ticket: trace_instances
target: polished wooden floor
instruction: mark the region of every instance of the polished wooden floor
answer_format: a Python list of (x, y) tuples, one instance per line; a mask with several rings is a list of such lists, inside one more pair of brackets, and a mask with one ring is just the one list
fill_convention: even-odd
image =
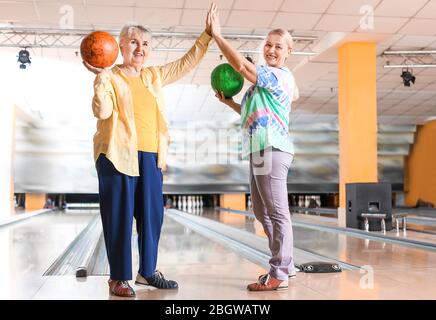
[[(246, 285), (256, 279), (265, 270), (226, 247), (215, 242), (166, 217), (160, 244), (158, 268), (169, 278), (177, 280), (180, 286), (178, 290), (159, 290), (149, 287), (134, 287), (137, 291), (137, 299), (239, 300), (276, 299), (436, 299), (436, 252), (417, 249), (399, 245), (338, 235), (334, 237), (295, 228), (296, 241), (319, 253), (332, 254), (342, 261), (361, 266), (361, 270), (330, 274), (314, 274), (298, 273), (297, 277), (291, 280), (287, 291), (260, 293), (251, 293), (246, 290)], [(107, 276), (91, 276), (83, 280), (70, 276), (41, 276), (44, 272), (82, 230), (92, 218), (92, 214), (80, 213), (63, 213), (55, 212), (45, 214), (4, 227), (0, 227), (0, 251), (2, 258), (0, 269), (0, 299), (121, 299), (109, 296), (107, 286)], [(203, 216), (262, 235), (261, 228), (258, 223), (251, 218), (213, 211), (203, 211)], [(135, 270), (137, 267), (137, 252), (133, 258)]]

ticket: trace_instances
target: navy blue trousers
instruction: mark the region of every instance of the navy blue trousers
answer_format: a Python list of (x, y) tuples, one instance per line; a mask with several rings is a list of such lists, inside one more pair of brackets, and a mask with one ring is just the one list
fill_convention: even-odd
[(156, 269), (159, 241), (163, 219), (162, 172), (157, 166), (157, 153), (138, 152), (140, 177), (129, 176), (118, 172), (110, 161), (102, 153), (98, 159), (96, 165), (99, 183), (100, 209), (106, 248), (110, 269), (110, 278), (114, 280), (132, 280), (132, 252), (131, 248), (133, 217), (136, 221), (139, 252), (139, 273), (145, 277), (151, 276)]

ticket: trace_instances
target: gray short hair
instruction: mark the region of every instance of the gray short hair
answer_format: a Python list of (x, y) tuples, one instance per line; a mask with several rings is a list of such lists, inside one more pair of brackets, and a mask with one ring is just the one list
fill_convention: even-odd
[(123, 38), (130, 37), (135, 30), (136, 30), (145, 35), (150, 37), (150, 39), (152, 35), (150, 30), (141, 25), (131, 24), (129, 24), (122, 27), (119, 37), (120, 43)]
[(287, 44), (290, 49), (292, 49), (294, 43), (292, 35), (287, 30), (280, 28), (276, 29), (274, 29), (269, 32), (268, 35), (272, 34), (276, 34), (281, 36), (284, 37)]

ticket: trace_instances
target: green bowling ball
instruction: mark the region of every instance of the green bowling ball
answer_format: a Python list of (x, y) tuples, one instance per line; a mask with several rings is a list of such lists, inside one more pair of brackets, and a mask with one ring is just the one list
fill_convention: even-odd
[(225, 63), (215, 67), (211, 74), (211, 85), (215, 92), (223, 92), (226, 98), (230, 98), (234, 96), (240, 92), (242, 88), (244, 83), (244, 79), (241, 74), (236, 71), (229, 63)]

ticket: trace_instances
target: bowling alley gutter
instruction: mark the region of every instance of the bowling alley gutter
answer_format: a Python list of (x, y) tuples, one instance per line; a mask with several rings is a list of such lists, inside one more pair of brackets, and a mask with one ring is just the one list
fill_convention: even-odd
[(11, 224), (15, 223), (43, 214), (53, 211), (52, 209), (44, 209), (40, 210), (28, 212), (25, 212), (13, 215), (10, 216), (4, 219), (0, 220), (0, 228)]
[[(173, 220), (205, 237), (223, 245), (263, 268), (268, 269), (270, 259), (267, 239), (207, 218), (195, 216), (182, 211), (172, 209), (168, 209), (165, 214)], [(99, 256), (101, 252), (106, 252), (101, 248), (102, 242), (102, 228), (99, 216), (95, 216), (88, 225), (73, 241), (57, 259), (52, 264), (44, 273), (42, 276), (74, 275), (78, 276), (78, 271), (84, 271), (84, 275), (79, 276), (99, 275), (107, 274), (108, 270), (107, 265), (107, 259)], [(294, 248), (294, 258), (297, 269), (300, 264), (315, 261), (321, 261), (339, 264), (344, 271), (349, 270), (359, 270), (360, 267), (350, 264), (306, 250)]]
[[(175, 209), (167, 209), (166, 214), (172, 219), (208, 238), (229, 247), (249, 260), (268, 270), (270, 256), (267, 241), (267, 239), (253, 234), (247, 231), (241, 230), (207, 218), (195, 216)], [(360, 270), (359, 266), (353, 265), (339, 260), (314, 253), (307, 250), (303, 250), (298, 248), (294, 248), (294, 260), (297, 268), (301, 264), (313, 261), (320, 261), (339, 264), (344, 271), (349, 270)]]

